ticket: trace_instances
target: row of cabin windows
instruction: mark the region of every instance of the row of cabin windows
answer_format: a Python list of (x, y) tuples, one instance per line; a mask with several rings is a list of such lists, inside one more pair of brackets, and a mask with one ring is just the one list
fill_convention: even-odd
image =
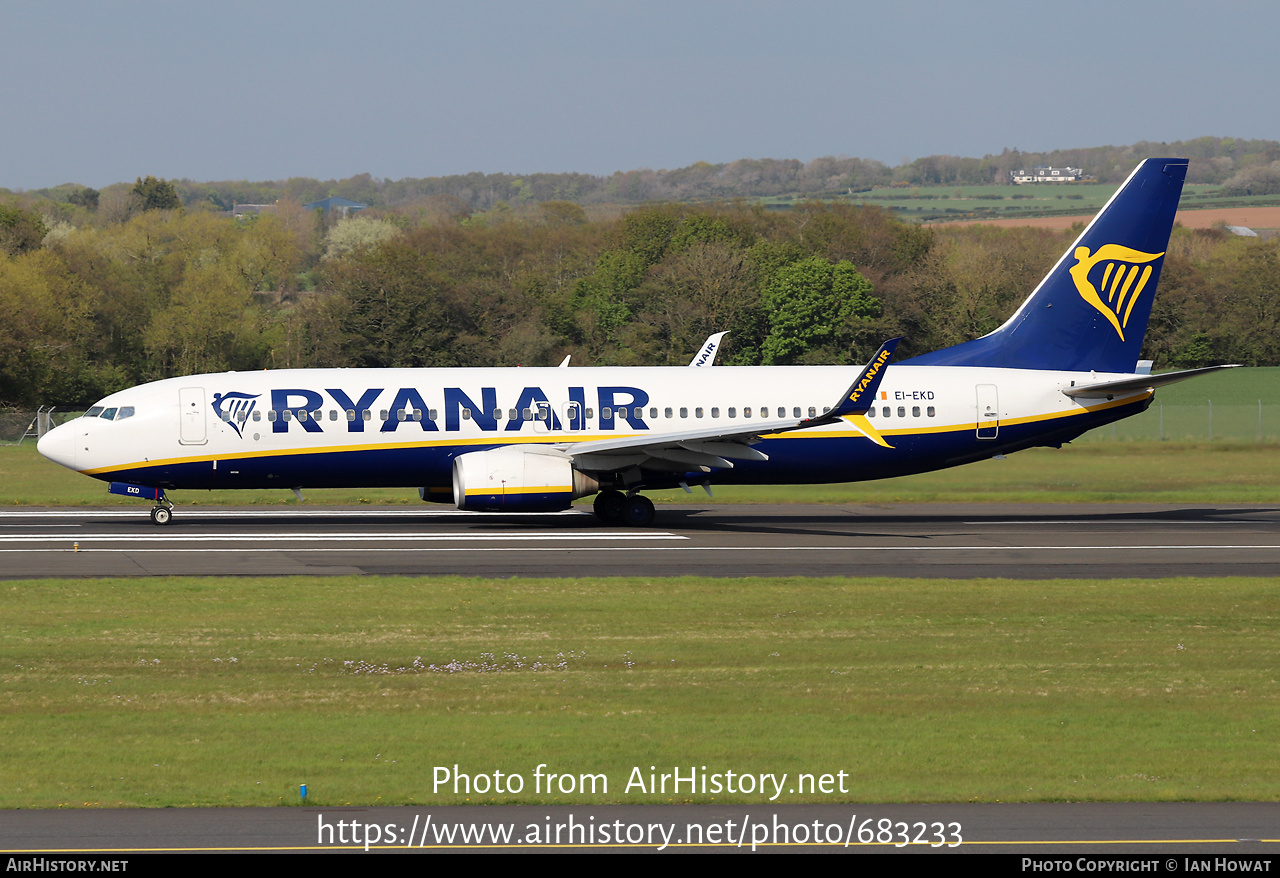
[[(402, 421), (438, 420), (438, 410), (403, 410), (380, 410), (379, 417), (383, 422), (391, 418)], [(320, 410), (309, 412), (303, 408), (298, 410), (268, 410), (265, 418), (271, 423), (278, 419), (323, 420), (324, 414)], [(513, 420), (522, 415), (525, 420), (548, 420), (549, 409), (507, 410), (506, 418)], [(347, 421), (372, 420), (372, 410), (358, 411), (347, 409), (344, 417)], [(641, 419), (645, 414), (642, 407), (631, 409), (621, 408), (616, 411), (617, 417)], [(102, 417), (114, 416), (117, 420), (132, 415), (132, 407), (126, 407), (118, 416), (113, 408), (101, 413)], [(614, 417), (614, 409), (605, 406), (602, 410), (602, 417), (607, 420)], [(770, 418), (771, 408), (764, 406), (758, 409), (758, 417)], [(667, 407), (662, 410), (662, 416), (669, 419), (675, 418), (675, 409)], [(727, 418), (735, 419), (739, 416), (737, 407), (727, 407)], [(892, 407), (883, 406), (879, 416), (887, 418), (893, 416)], [(339, 421), (339, 410), (328, 410), (328, 421)], [(753, 414), (752, 406), (742, 407), (742, 418), (751, 418)], [(688, 407), (679, 407), (679, 418), (688, 419), (690, 411)], [(659, 418), (659, 408), (650, 407), (648, 417), (654, 420)], [(472, 418), (472, 411), (464, 407), (460, 412), (464, 421)], [(694, 418), (704, 418), (704, 407), (694, 407)], [(799, 406), (791, 408), (791, 416), (798, 419), (803, 415)], [(936, 417), (935, 406), (929, 406), (924, 410), (927, 417)], [(907, 411), (905, 406), (897, 406), (897, 417), (907, 417)], [(922, 417), (921, 407), (912, 406), (911, 417)], [(494, 409), (493, 420), (502, 420), (504, 415), (502, 409)], [(778, 418), (787, 418), (786, 408), (779, 406), (776, 410)], [(711, 407), (710, 416), (717, 419), (721, 416), (719, 407)], [(817, 417), (817, 407), (809, 406), (806, 417)], [(256, 410), (252, 414), (252, 421), (261, 421), (262, 413)], [(588, 419), (594, 418), (594, 409), (587, 408), (584, 415)], [(230, 412), (222, 412), (222, 420), (231, 421), (233, 416)], [(876, 417), (876, 410), (873, 406), (866, 414), (870, 417)], [(823, 407), (823, 413), (830, 411), (830, 407)], [(245, 421), (246, 417), (242, 414), (238, 420)]]
[[(881, 416), (886, 418), (891, 417), (892, 409), (888, 405), (881, 408)], [(921, 417), (921, 408), (918, 406), (912, 406), (911, 413), (911, 417)], [(932, 418), (936, 416), (936, 410), (934, 406), (928, 406), (926, 410), (927, 417)], [(897, 417), (906, 417), (906, 406), (899, 406), (897, 409)], [(871, 407), (867, 413), (868, 417), (876, 417), (876, 407)]]
[[(383, 421), (393, 418), (400, 421), (438, 420), (438, 410), (402, 410), (381, 410), (378, 417)], [(296, 420), (324, 420), (324, 411), (292, 410), (267, 410), (265, 419), (269, 422)], [(549, 420), (549, 410), (545, 408), (534, 410), (526, 408), (520, 411), (513, 409), (507, 411), (507, 419), (514, 420), (521, 416), (526, 420)], [(349, 410), (345, 411), (345, 418), (348, 422), (358, 420), (372, 421), (372, 410)], [(618, 417), (640, 419), (644, 417), (644, 408), (619, 408), (616, 413)], [(237, 419), (242, 422), (250, 418), (255, 422), (262, 421), (262, 411), (255, 411), (249, 416), (242, 412)], [(766, 405), (757, 409), (759, 418), (769, 418), (773, 410)], [(606, 420), (613, 418), (615, 413), (611, 407), (603, 407), (600, 415)], [(727, 407), (726, 412), (728, 419), (738, 418), (738, 407)], [(663, 417), (670, 419), (675, 417), (675, 409), (666, 406), (663, 410)], [(796, 406), (791, 409), (791, 418), (802, 418), (802, 407)], [(710, 407), (710, 418), (721, 418), (721, 407)], [(339, 421), (339, 410), (328, 410), (328, 421)], [(650, 407), (648, 417), (652, 420), (659, 419), (659, 408)], [(742, 418), (753, 417), (753, 408), (748, 406), (741, 409)], [(690, 411), (689, 407), (679, 407), (679, 418), (688, 419)], [(780, 406), (776, 408), (777, 418), (787, 418), (787, 408)], [(704, 407), (695, 407), (692, 414), (696, 418), (704, 418)], [(472, 418), (471, 409), (463, 408), (460, 414), (465, 421)], [(221, 412), (221, 420), (229, 422), (234, 418), (232, 412)], [(811, 406), (807, 410), (807, 417), (812, 418), (818, 415), (817, 407)], [(494, 409), (493, 420), (503, 420), (503, 410)], [(594, 409), (587, 407), (584, 418), (594, 418)], [(830, 412), (830, 407), (822, 407), (823, 414)], [(930, 406), (930, 417), (934, 411)]]

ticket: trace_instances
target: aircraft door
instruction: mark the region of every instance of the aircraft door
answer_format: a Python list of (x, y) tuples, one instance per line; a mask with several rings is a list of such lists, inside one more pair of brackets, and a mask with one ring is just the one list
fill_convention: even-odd
[(992, 384), (981, 384), (976, 386), (976, 439), (996, 439), (998, 435), (999, 421), (998, 393), (997, 386)]
[(207, 443), (205, 400), (205, 393), (203, 387), (191, 387), (179, 389), (180, 445), (202, 445)]
[(534, 421), (534, 431), (537, 433), (547, 433), (551, 431), (553, 424), (553, 413), (552, 408), (548, 402), (536, 402), (532, 410)]

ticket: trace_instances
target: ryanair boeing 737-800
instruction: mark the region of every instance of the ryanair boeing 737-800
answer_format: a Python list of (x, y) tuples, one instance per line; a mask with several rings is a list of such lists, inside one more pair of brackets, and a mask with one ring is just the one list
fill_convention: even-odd
[[(423, 499), (486, 512), (564, 510), (577, 498), (596, 494), (595, 511), (602, 520), (645, 526), (655, 509), (641, 491), (721, 484), (853, 482), (930, 471), (1039, 446), (1060, 446), (1090, 429), (1145, 411), (1157, 387), (1223, 366), (1150, 376), (1137, 362), (1187, 168), (1184, 159), (1147, 159), (1136, 169), (1009, 320), (983, 338), (889, 365), (897, 339), (885, 344), (859, 374), (847, 367), (310, 369), (200, 375), (159, 381), (112, 394), (39, 440), (39, 453), (60, 464), (110, 483), (111, 492), (153, 501), (152, 520), (167, 523), (172, 509), (166, 489), (417, 487)], [(709, 363), (720, 340), (715, 336), (691, 366)]]

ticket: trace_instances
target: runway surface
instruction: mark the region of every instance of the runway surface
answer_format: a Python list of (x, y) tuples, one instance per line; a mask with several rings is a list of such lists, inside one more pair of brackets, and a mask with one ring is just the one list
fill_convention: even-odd
[(661, 506), (654, 526), (638, 529), (604, 526), (585, 510), (549, 515), (487, 515), (432, 508), (229, 509), (179, 508), (168, 527), (151, 525), (146, 508), (13, 510), (0, 513), (0, 578), (178, 575), (377, 574), (511, 576), (771, 576), (884, 575), (926, 577), (1109, 578), (1168, 576), (1272, 575), (1280, 574), (1280, 506), (1212, 506), (1005, 504), (861, 506), (763, 505)]
[[(1171, 854), (1247, 858), (1252, 863), (1274, 859), (1280, 850), (1280, 805), (1269, 803), (1162, 803), (822, 805), (758, 805), (395, 807), (307, 807), (9, 812), (0, 828), (0, 851), (5, 853), (109, 851), (114, 859), (134, 853), (215, 851), (274, 852), (364, 850), (405, 852), (606, 851), (742, 852), (792, 850), (857, 853), (1028, 854), (1051, 858), (1082, 854), (1159, 858), (1148, 871), (1171, 872), (1191, 871), (1182, 857), (1167, 859)], [(1071, 867), (1044, 871), (1093, 871), (1072, 860)], [(145, 858), (126, 869), (131, 873), (146, 865)]]

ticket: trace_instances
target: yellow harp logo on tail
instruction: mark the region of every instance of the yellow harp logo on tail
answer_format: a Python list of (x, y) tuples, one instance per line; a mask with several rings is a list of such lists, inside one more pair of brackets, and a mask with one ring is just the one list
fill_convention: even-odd
[[(1087, 247), (1077, 247), (1074, 254), (1077, 261), (1069, 272), (1081, 297), (1110, 321), (1122, 341), (1129, 317), (1138, 299), (1148, 282), (1153, 271), (1153, 263), (1165, 253), (1152, 254), (1116, 244), (1104, 244), (1092, 255)], [(1090, 279), (1090, 273), (1102, 263), (1103, 267), (1097, 288)]]

